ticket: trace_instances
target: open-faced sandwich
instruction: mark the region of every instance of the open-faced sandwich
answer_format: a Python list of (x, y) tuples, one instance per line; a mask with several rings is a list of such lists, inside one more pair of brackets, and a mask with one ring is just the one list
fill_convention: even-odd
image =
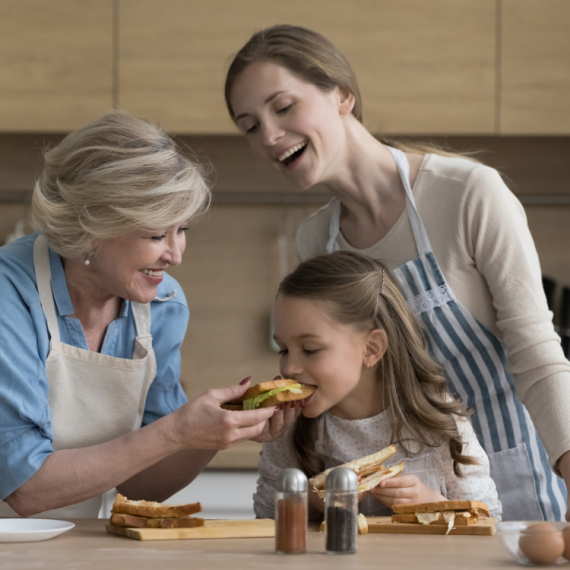
[[(358, 492), (362, 492), (367, 491), (375, 487), (382, 481), (398, 475), (403, 471), (404, 467), (403, 461), (391, 467), (386, 467), (382, 464), (396, 453), (396, 448), (393, 444), (378, 452), (352, 461), (339, 466), (351, 468), (358, 477), (359, 483)], [(311, 487), (321, 498), (325, 498), (325, 485), (327, 474), (335, 468), (330, 468), (316, 475), (309, 480)]]
[(200, 503), (170, 505), (157, 502), (140, 500), (136, 501), (130, 500), (118, 493), (111, 511), (110, 524), (117, 526), (143, 528), (190, 528), (204, 526), (204, 519), (190, 516), (203, 510)]
[(292, 401), (303, 400), (310, 396), (315, 391), (315, 386), (300, 383), (294, 380), (288, 379), (280, 379), (258, 384), (251, 387), (240, 398), (224, 404), (221, 407), (228, 410), (253, 410), (262, 407), (269, 407)]

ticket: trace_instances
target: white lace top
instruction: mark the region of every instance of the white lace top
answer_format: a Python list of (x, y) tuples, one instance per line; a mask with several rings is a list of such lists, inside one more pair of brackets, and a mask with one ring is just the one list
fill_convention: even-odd
[[(460, 465), (463, 477), (454, 475), (452, 460), (448, 444), (433, 448), (417, 446), (417, 452), (408, 457), (401, 448), (386, 464), (390, 465), (403, 460), (405, 464), (404, 473), (414, 473), (428, 486), (449, 499), (464, 500), (480, 500), (487, 504), (492, 516), (500, 518), (502, 510), (494, 482), (490, 476), (488, 458), (479, 443), (470, 422), (457, 417), (457, 423), (463, 443), (463, 453), (476, 458), (480, 465)], [(325, 464), (327, 468), (379, 451), (390, 444), (389, 412), (385, 411), (373, 417), (360, 420), (348, 420), (339, 418), (328, 412), (321, 416), (319, 435), (314, 448), (326, 457)], [(281, 439), (263, 445), (256, 492), (254, 496), (254, 511), (258, 518), (274, 518), (274, 496), (276, 479), (282, 469), (298, 465), (293, 452), (293, 426)], [(391, 511), (368, 493), (360, 503), (359, 510), (366, 515), (389, 515)]]

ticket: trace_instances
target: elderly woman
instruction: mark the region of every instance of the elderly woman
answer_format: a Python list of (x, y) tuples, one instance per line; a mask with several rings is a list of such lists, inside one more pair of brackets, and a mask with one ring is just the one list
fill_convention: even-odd
[(164, 271), (181, 263), (188, 221), (208, 207), (211, 196), (198, 165), (180, 153), (170, 138), (149, 122), (115, 111), (74, 132), (45, 155), (45, 169), (33, 193), (33, 218), (40, 232), (0, 247), (0, 517), (36, 515), (51, 517), (97, 517), (104, 492), (114, 487), (132, 499), (164, 500), (196, 477), (218, 450), (253, 437), (262, 442), (280, 433), (292, 420), (295, 411), (270, 409), (239, 412), (222, 411), (219, 404), (236, 398), (248, 388), (247, 380), (231, 388), (210, 390), (189, 403), (179, 383), (180, 351), (189, 316), (186, 300), (179, 284)]

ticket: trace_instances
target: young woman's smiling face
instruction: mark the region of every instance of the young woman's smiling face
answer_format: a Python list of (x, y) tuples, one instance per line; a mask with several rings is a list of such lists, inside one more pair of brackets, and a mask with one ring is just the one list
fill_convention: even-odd
[(332, 317), (327, 303), (323, 301), (279, 295), (275, 303), (274, 316), (275, 340), (281, 350), (280, 371), (283, 378), (289, 378), (318, 387), (303, 409), (303, 414), (307, 417), (315, 417), (328, 410), (336, 415), (349, 419), (356, 419), (369, 416), (382, 410), (376, 408), (378, 385), (370, 369), (367, 379), (362, 381), (363, 365), (366, 359), (368, 334), (359, 330), (354, 326), (336, 322)]
[(352, 103), (347, 101), (338, 88), (326, 92), (297, 76), (284, 67), (270, 61), (260, 61), (249, 65), (236, 79), (231, 91), (231, 105), (238, 127), (245, 133), (254, 154), (282, 173), (298, 188), (306, 189), (320, 182), (326, 182), (331, 175), (342, 151), (345, 138), (343, 118), (352, 110)]

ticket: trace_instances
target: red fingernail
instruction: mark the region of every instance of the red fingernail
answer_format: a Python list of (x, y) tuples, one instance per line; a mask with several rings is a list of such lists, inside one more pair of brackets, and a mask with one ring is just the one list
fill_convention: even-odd
[(251, 376), (248, 377), (242, 380), (239, 384), (242, 385), (246, 384), (251, 378)]

